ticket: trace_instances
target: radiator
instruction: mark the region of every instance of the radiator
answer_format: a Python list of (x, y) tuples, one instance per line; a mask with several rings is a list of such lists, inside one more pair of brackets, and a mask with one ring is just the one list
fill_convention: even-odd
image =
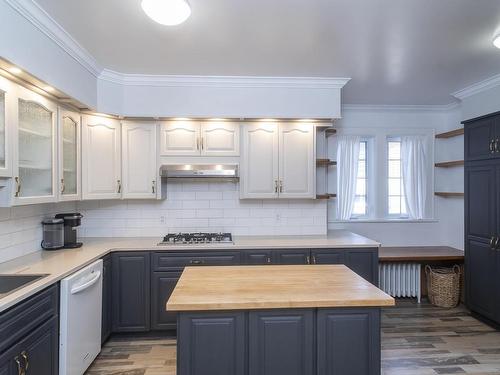
[(421, 301), (421, 265), (416, 263), (379, 263), (379, 287), (388, 294), (394, 297), (416, 297), (419, 304)]

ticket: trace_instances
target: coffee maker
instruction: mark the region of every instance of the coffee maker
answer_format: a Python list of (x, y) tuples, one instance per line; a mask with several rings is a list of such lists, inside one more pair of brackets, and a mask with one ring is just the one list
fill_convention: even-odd
[(63, 213), (57, 214), (55, 216), (56, 219), (64, 219), (64, 248), (78, 248), (82, 246), (82, 242), (77, 242), (77, 232), (76, 228), (81, 225), (81, 220), (83, 216), (79, 213)]

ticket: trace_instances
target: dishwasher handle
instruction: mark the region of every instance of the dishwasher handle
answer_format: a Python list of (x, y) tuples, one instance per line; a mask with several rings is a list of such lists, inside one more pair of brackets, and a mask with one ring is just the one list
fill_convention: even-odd
[(95, 276), (87, 282), (83, 284), (76, 286), (71, 289), (71, 294), (76, 294), (87, 289), (97, 282), (101, 276), (101, 272), (99, 271), (97, 271)]

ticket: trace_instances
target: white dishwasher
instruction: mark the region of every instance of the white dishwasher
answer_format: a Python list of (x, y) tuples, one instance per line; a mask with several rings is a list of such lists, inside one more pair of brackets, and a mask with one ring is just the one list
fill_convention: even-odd
[(82, 375), (99, 353), (101, 349), (102, 290), (102, 279), (103, 267), (102, 260), (99, 260), (69, 276), (61, 281), (60, 322), (59, 375)]

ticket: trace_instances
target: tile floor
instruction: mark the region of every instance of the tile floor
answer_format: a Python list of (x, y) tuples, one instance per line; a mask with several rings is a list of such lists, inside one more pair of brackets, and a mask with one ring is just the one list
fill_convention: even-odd
[[(396, 308), (384, 310), (382, 324), (382, 375), (425, 375), (448, 374), (500, 375), (500, 333), (470, 316), (466, 309), (462, 307), (449, 310), (437, 308), (425, 303), (420, 306), (410, 301), (399, 302)], [(88, 371), (86, 375), (175, 375), (176, 350), (175, 339), (153, 338), (112, 338), (104, 347), (100, 355)]]

